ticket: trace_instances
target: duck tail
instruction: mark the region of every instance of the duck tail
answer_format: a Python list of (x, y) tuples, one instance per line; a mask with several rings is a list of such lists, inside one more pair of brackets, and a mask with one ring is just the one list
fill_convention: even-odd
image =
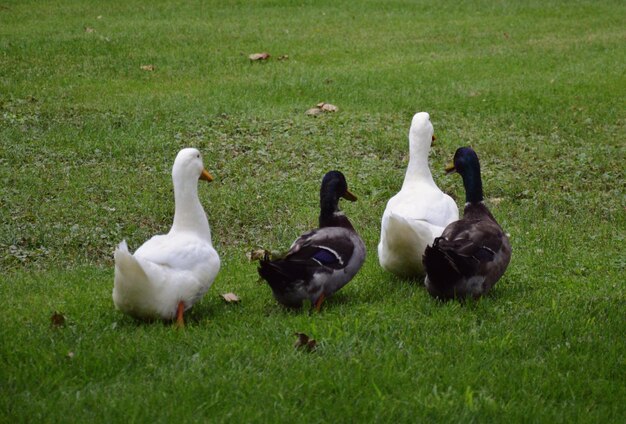
[(284, 271), (280, 265), (280, 262), (268, 260), (269, 259), (261, 259), (259, 262), (258, 272), (261, 278), (267, 281), (271, 288), (276, 290), (280, 290), (285, 288), (288, 284), (291, 279), (288, 274)]
[(124, 311), (128, 309), (130, 305), (134, 304), (136, 299), (140, 298), (142, 293), (146, 294), (146, 289), (150, 286), (150, 282), (144, 270), (141, 265), (137, 260), (129, 251), (125, 240), (119, 244), (114, 253), (115, 269), (114, 286), (112, 295), (115, 306), (119, 309)]
[(439, 244), (440, 238), (436, 238), (432, 246), (427, 246), (423, 256), (423, 262), (426, 274), (425, 284), (428, 290), (433, 296), (447, 298), (451, 298), (455, 296), (455, 288), (456, 284), (463, 276), (452, 256), (444, 249)]
[(392, 213), (388, 217), (387, 225), (388, 231), (394, 235), (393, 239), (397, 243), (399, 248), (409, 248), (414, 251), (423, 252), (425, 249), (427, 244), (422, 241), (425, 240), (433, 240), (434, 237), (431, 230), (423, 221), (417, 220), (408, 220), (401, 216)]
[(396, 274), (410, 276), (424, 273), (421, 258), (427, 246), (428, 242), (432, 242), (434, 237), (431, 230), (427, 224), (422, 221), (416, 220), (408, 220), (401, 216), (391, 213), (383, 219), (383, 223), (381, 227), (381, 233), (380, 242), (378, 246), (379, 260), (380, 265), (385, 269)]

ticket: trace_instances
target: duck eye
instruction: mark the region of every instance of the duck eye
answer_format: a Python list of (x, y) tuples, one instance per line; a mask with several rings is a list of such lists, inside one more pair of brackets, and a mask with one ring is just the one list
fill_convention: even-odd
[(200, 155), (198, 153), (196, 157), (199, 158), (200, 158)]

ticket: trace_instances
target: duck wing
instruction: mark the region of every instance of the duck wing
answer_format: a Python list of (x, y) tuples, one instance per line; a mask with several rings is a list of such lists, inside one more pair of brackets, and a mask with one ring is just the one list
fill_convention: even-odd
[(295, 241), (283, 259), (284, 261), (308, 262), (315, 266), (320, 266), (329, 268), (334, 270), (344, 268), (350, 260), (353, 254), (355, 246), (349, 235), (349, 230), (339, 227), (324, 227), (326, 228), (317, 229), (303, 235)]
[(508, 239), (498, 224), (493, 220), (462, 219), (448, 226), (441, 237), (436, 238), (432, 246), (427, 247), (423, 259), (427, 275), (426, 286), (432, 294), (446, 298), (463, 297), (469, 294), (479, 296), (489, 290), (501, 276), (506, 268), (510, 259), (511, 249)]
[(470, 276), (477, 272), (481, 263), (485, 263), (494, 260), (497, 252), (502, 248), (504, 235), (500, 227), (494, 222), (486, 220), (469, 220), (463, 219), (452, 224), (446, 228), (441, 237), (436, 238), (433, 245), (442, 250), (452, 257), (462, 275), (466, 276)]
[[(295, 241), (284, 257), (274, 260), (261, 260), (258, 269), (259, 275), (268, 282), (277, 300), (285, 305), (299, 307), (303, 299), (311, 299), (315, 301), (322, 293), (326, 284), (335, 278), (334, 273), (344, 274), (341, 270), (349, 266), (353, 267), (351, 260), (355, 253), (355, 246), (351, 236), (352, 232), (344, 228), (338, 227), (324, 227), (304, 234)], [(332, 281), (333, 291), (336, 289)]]

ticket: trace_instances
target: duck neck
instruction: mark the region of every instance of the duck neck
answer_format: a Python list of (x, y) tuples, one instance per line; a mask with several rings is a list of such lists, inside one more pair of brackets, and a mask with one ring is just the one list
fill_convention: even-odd
[(479, 203), (483, 201), (483, 194), (482, 183), (479, 164), (477, 164), (469, 168), (462, 174), (463, 181), (466, 194), (466, 203), (472, 204)]
[(338, 203), (340, 201), (332, 196), (322, 194), (320, 201), (319, 228), (330, 227), (342, 227), (354, 230), (354, 229), (350, 222), (343, 212), (339, 210)]
[(199, 201), (197, 183), (187, 184), (174, 180), (175, 213), (171, 232), (194, 232), (201, 238), (211, 243), (211, 233), (207, 217)]
[(420, 182), (435, 185), (429, 166), (428, 159), (430, 148), (430, 141), (427, 143), (422, 143), (415, 140), (410, 134), (409, 161), (404, 180), (403, 187), (413, 183)]

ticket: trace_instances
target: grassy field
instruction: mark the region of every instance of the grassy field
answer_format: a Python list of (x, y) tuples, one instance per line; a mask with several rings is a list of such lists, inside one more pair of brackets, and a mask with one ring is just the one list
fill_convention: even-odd
[[(626, 208), (625, 191), (626, 5), (621, 1), (389, 1), (340, 2), (336, 1), (69, 1), (47, 2), (0, 0), (0, 387), (0, 422), (421, 422), (626, 422)], [(432, 301), (420, 283), (400, 280), (380, 270), (376, 255), (380, 221), (387, 199), (400, 188), (407, 160), (407, 131), (413, 112), (429, 111), (439, 141), (430, 156), (434, 179), (461, 204), (464, 194), (459, 176), (444, 176), (443, 167), (460, 145), (472, 145), (480, 156), (488, 205), (510, 236), (514, 251), (510, 268), (489, 297), (465, 304)], [(173, 211), (170, 169), (177, 150), (186, 146), (199, 147), (216, 182), (199, 187), (223, 266), (215, 285), (192, 310), (183, 331), (165, 323), (139, 323), (113, 309), (113, 247), (125, 237), (133, 250), (154, 233), (168, 231)], [(288, 311), (278, 306), (244, 255), (253, 248), (285, 249), (302, 232), (317, 224), (319, 180), (330, 169), (342, 170), (359, 202), (341, 204), (369, 248), (363, 270), (317, 314)], [(315, 337), (319, 346), (313, 354), (294, 350), (296, 331)], [(340, 112), (312, 118), (303, 113), (321, 100), (338, 106)], [(218, 295), (232, 290), (242, 298), (239, 305), (225, 304)], [(248, 53), (271, 52), (267, 63), (250, 63)], [(50, 325), (55, 311), (66, 317), (65, 326)]]

